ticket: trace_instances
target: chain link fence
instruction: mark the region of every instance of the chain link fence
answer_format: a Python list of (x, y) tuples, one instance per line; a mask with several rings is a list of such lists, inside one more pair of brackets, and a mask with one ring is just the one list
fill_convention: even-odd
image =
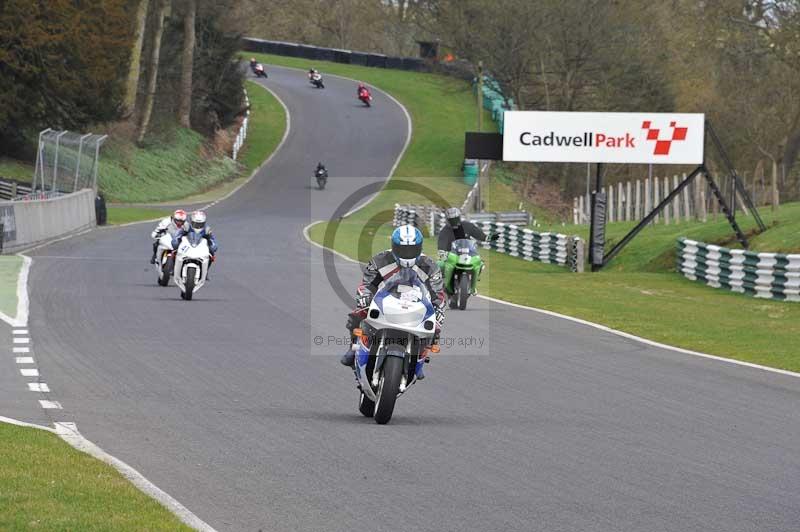
[(48, 129), (40, 131), (32, 193), (37, 199), (65, 194), (88, 188), (97, 191), (97, 178), (100, 148), (108, 136), (89, 133), (85, 134), (73, 132)]

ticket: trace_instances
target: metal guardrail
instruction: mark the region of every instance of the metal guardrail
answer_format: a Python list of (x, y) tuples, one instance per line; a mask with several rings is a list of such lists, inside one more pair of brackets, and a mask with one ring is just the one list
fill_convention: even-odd
[(529, 261), (536, 261), (568, 267), (572, 272), (584, 272), (584, 252), (585, 246), (583, 240), (576, 236), (554, 233), (540, 233), (511, 224), (490, 221), (484, 222), (472, 221), (477, 223), (486, 234), (498, 234), (497, 240), (482, 243), (483, 247), (490, 249)]
[[(579, 237), (553, 233), (539, 233), (511, 223), (501, 221), (497, 218), (510, 219), (523, 219), (529, 223), (531, 219), (530, 214), (523, 211), (502, 213), (473, 213), (468, 215), (469, 220), (477, 225), (487, 234), (498, 234), (499, 238), (492, 242), (484, 242), (482, 246), (526, 260), (550, 263), (568, 267), (575, 272), (583, 272), (585, 243)], [(394, 226), (409, 224), (422, 228), (427, 226), (430, 235), (436, 233), (446, 222), (442, 214), (442, 209), (431, 205), (404, 205), (396, 204), (393, 221)], [(435, 224), (437, 231), (433, 231)]]
[(678, 245), (677, 270), (687, 278), (714, 287), (763, 298), (779, 300), (800, 301), (800, 254), (758, 253), (742, 250), (736, 250), (683, 238), (679, 238)]
[(0, 180), (0, 199), (7, 200), (13, 200), (22, 196), (26, 196), (32, 192), (32, 187), (28, 184), (22, 183), (15, 180)]

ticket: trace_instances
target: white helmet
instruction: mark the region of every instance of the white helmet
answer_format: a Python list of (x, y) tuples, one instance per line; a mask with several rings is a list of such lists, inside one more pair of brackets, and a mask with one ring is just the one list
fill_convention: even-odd
[(206, 227), (206, 223), (207, 217), (205, 211), (199, 210), (195, 211), (191, 214), (190, 221), (191, 227), (196, 231), (201, 231)]

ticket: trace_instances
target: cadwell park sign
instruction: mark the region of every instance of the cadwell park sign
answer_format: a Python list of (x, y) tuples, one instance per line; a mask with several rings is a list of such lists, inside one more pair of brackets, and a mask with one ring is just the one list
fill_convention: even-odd
[(704, 152), (704, 114), (564, 112), (519, 111), (506, 111), (504, 119), (503, 146), (503, 161), (602, 163), (665, 164), (702, 164)]

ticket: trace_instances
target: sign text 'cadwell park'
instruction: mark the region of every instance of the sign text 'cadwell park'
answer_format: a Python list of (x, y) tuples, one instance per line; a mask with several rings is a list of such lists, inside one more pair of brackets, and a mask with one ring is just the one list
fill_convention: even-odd
[(640, 113), (609, 113), (506, 111), (504, 119), (503, 148), (503, 161), (669, 164), (701, 164), (703, 160), (704, 138), (704, 114)]

